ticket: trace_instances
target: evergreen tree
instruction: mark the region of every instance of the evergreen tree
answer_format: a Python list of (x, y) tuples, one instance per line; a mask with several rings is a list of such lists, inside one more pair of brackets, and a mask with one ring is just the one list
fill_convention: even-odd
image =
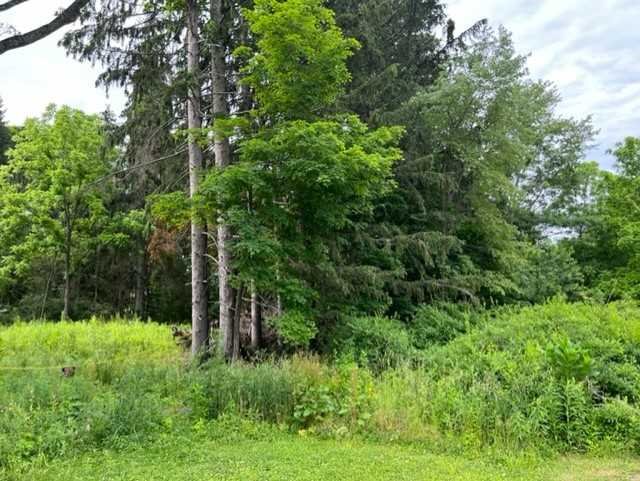
[[(593, 132), (588, 121), (578, 122), (557, 116), (554, 109), (560, 98), (549, 84), (529, 80), (525, 57), (516, 55), (509, 35), (502, 30), (497, 36), (487, 29), (481, 39), (451, 59), (434, 84), (420, 92), (402, 106), (393, 117), (408, 130), (404, 147), (405, 157), (395, 170), (399, 186), (394, 196), (380, 206), (380, 234), (390, 239), (404, 267), (405, 276), (391, 285), (397, 309), (403, 311), (415, 303), (434, 298), (477, 300), (506, 300), (518, 293), (518, 286), (511, 275), (513, 264), (521, 261), (521, 243), (530, 241), (518, 224), (524, 211), (536, 216), (548, 204), (558, 200), (565, 191), (556, 187), (551, 178), (565, 179), (576, 171), (587, 141)], [(544, 199), (545, 204), (536, 203), (536, 199)], [(553, 170), (549, 168), (552, 163), (558, 167)]]
[(375, 0), (330, 0), (327, 5), (336, 12), (336, 20), (347, 36), (357, 39), (362, 46), (349, 60), (348, 65), (352, 78), (344, 102), (345, 109), (356, 113), (366, 122), (379, 124), (384, 113), (395, 110), (401, 104), (406, 101), (420, 88), (430, 85), (436, 77), (441, 66), (440, 52), (443, 46), (438, 34), (446, 20), (444, 7), (439, 0), (395, 0), (382, 2)]
[(9, 128), (5, 122), (4, 118), (5, 112), (3, 105), (2, 98), (0, 98), (0, 165), (6, 163), (7, 159), (7, 153), (8, 149), (12, 146), (11, 133)]

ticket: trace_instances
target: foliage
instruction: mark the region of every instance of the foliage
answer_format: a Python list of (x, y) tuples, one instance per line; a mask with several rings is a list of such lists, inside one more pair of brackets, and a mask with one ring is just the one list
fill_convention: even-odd
[[(622, 369), (637, 373), (640, 367), (635, 360), (638, 326), (634, 307), (628, 304), (603, 306), (554, 302), (543, 306), (501, 312), (495, 320), (478, 329), (456, 339), (446, 346), (430, 351), (425, 362), (429, 378), (435, 382), (424, 392), (434, 391), (427, 402), (428, 418), (445, 429), (481, 444), (490, 443), (517, 445), (542, 443), (551, 446), (580, 449), (596, 444), (607, 436), (595, 428), (597, 417), (606, 411), (599, 411), (601, 403), (620, 397), (612, 372)], [(549, 345), (550, 336), (556, 336), (556, 341)], [(635, 446), (636, 439), (628, 439), (629, 444)]]
[[(392, 256), (401, 261), (405, 276), (390, 283), (395, 309), (404, 317), (411, 305), (435, 299), (494, 302), (512, 302), (519, 294), (516, 264), (522, 262), (522, 251), (536, 238), (541, 216), (576, 187), (572, 180), (592, 130), (588, 120), (578, 122), (560, 117), (555, 113), (559, 98), (553, 87), (547, 83), (530, 79), (524, 57), (517, 55), (510, 37), (505, 31), (494, 33), (487, 28), (477, 41), (452, 58), (433, 84), (420, 90), (389, 118), (408, 129), (403, 144), (404, 158), (396, 167), (395, 174), (400, 188), (381, 203), (379, 222), (372, 230), (376, 235), (391, 239)], [(559, 177), (568, 182), (558, 186)]]
[[(256, 0), (252, 9), (244, 12), (252, 33), (257, 37), (257, 51), (253, 54), (244, 70), (246, 75), (244, 82), (253, 88), (261, 112), (268, 115), (282, 116), (287, 119), (308, 119), (317, 117), (321, 112), (334, 104), (350, 76), (345, 62), (359, 44), (355, 40), (345, 38), (335, 23), (333, 12), (325, 7), (323, 0)], [(240, 55), (251, 56), (246, 47), (236, 52)]]
[(395, 111), (399, 105), (411, 98), (418, 90), (431, 85), (444, 65), (448, 48), (441, 39), (440, 31), (446, 21), (444, 5), (436, 0), (394, 0), (382, 2), (375, 0), (331, 0), (326, 4), (336, 12), (336, 21), (348, 37), (356, 38), (362, 46), (347, 60), (352, 79), (340, 103), (370, 125), (386, 124), (385, 114)]
[(593, 373), (593, 361), (588, 352), (580, 347), (575, 345), (566, 337), (564, 337), (547, 347), (546, 354), (556, 376), (563, 380), (573, 379), (575, 381), (580, 382), (584, 380)]
[[(637, 401), (640, 383), (638, 307), (628, 303), (605, 306), (554, 302), (545, 306), (490, 312), (485, 321), (447, 344), (426, 349), (420, 365), (397, 364), (390, 369), (373, 371), (346, 361), (330, 365), (313, 358), (296, 356), (288, 360), (268, 361), (256, 366), (240, 363), (230, 366), (214, 359), (198, 367), (175, 363), (180, 354), (166, 326), (128, 321), (48, 324), (20, 324), (0, 330), (0, 402), (5, 407), (0, 413), (0, 469), (12, 470), (38, 459), (45, 460), (76, 455), (86, 450), (121, 447), (144, 440), (169, 439), (187, 432), (202, 432), (211, 420), (222, 424), (226, 437), (245, 425), (247, 418), (267, 422), (308, 435), (314, 433), (329, 437), (366, 436), (378, 439), (420, 442), (446, 449), (509, 451), (527, 449), (538, 451), (639, 450)], [(387, 349), (382, 336), (395, 331), (400, 337), (401, 327), (390, 328), (391, 320), (353, 322), (363, 332), (381, 332), (370, 345)], [(59, 373), (59, 365), (74, 364), (77, 369), (74, 377), (66, 378)], [(411, 345), (405, 331), (402, 349)], [(55, 369), (19, 370), (54, 365)], [(366, 343), (369, 339), (361, 335), (356, 341)]]
[(95, 318), (85, 322), (51, 322), (15, 323), (7, 328), (0, 328), (0, 355), (3, 365), (26, 366), (90, 365), (102, 363), (116, 369), (118, 364), (139, 361), (150, 361), (173, 360), (179, 357), (179, 351), (168, 334), (168, 330), (155, 324), (144, 323), (137, 320), (104, 321)]
[(585, 299), (584, 275), (579, 263), (575, 260), (573, 248), (569, 242), (563, 241), (557, 242), (545, 241), (535, 245), (523, 245), (522, 262), (513, 264), (513, 271), (512, 275), (519, 291), (514, 297), (531, 304), (543, 303), (558, 296), (564, 297), (572, 301)]
[(7, 152), (10, 147), (12, 147), (12, 136), (9, 127), (6, 123), (4, 119), (5, 113), (2, 100), (0, 97), (0, 165), (6, 163), (7, 159)]
[(315, 303), (320, 286), (315, 285), (315, 272), (330, 263), (330, 249), (338, 234), (350, 225), (354, 216), (370, 213), (373, 201), (391, 188), (391, 168), (399, 153), (395, 146), (400, 133), (399, 129), (387, 128), (370, 131), (356, 117), (350, 116), (343, 119), (311, 122), (301, 121), (284, 122), (241, 143), (239, 162), (222, 170), (212, 171), (202, 183), (201, 192), (205, 213), (222, 212), (225, 220), (240, 236), (232, 245), (236, 282), (246, 285), (253, 281), (261, 293), (281, 296), (284, 308), (312, 313), (318, 310)]
[(297, 399), (293, 414), (293, 419), (297, 426), (312, 432), (318, 431), (336, 435), (344, 435), (365, 430), (371, 417), (374, 383), (373, 378), (369, 372), (360, 368), (353, 364), (341, 364), (319, 381), (312, 379), (298, 388)]
[(440, 344), (445, 344), (462, 334), (468, 332), (478, 321), (479, 313), (475, 313), (471, 308), (454, 304), (446, 303), (438, 303), (430, 305), (426, 304), (418, 307), (410, 322), (409, 326), (410, 336), (413, 344), (419, 349), (425, 349), (433, 345)]
[(414, 356), (411, 337), (409, 333), (399, 321), (381, 316), (372, 316), (370, 317), (348, 317), (339, 324), (335, 331), (330, 333), (329, 346), (338, 356), (350, 356), (378, 372), (411, 360)]
[(293, 310), (289, 310), (281, 315), (269, 319), (269, 325), (274, 328), (284, 343), (290, 346), (306, 348), (316, 335), (318, 331), (314, 321), (302, 312)]
[(607, 300), (629, 297), (636, 298), (640, 297), (640, 280), (638, 276), (640, 231), (638, 227), (638, 197), (640, 177), (640, 140), (630, 136), (613, 151), (617, 161), (617, 173), (595, 172), (585, 180), (586, 188), (591, 194), (591, 201), (585, 210), (585, 214), (577, 226), (578, 236), (572, 241), (578, 260), (586, 274), (589, 286)]
[(98, 118), (67, 107), (50, 106), (41, 119), (29, 119), (15, 137), (15, 147), (9, 152), (9, 162), (0, 169), (0, 211), (2, 219), (0, 223), (0, 238), (6, 249), (0, 260), (0, 287), (5, 289), (27, 274), (37, 260), (48, 259), (55, 266), (56, 261), (65, 262), (62, 268), (66, 280), (82, 262), (84, 253), (93, 250), (96, 240), (113, 241), (117, 229), (113, 225), (115, 219), (109, 219), (106, 206), (109, 192), (100, 181), (109, 169), (115, 152), (105, 144), (103, 122)]
[[(66, 34), (62, 45), (76, 58), (104, 66), (97, 82), (126, 89), (127, 102), (119, 124), (109, 112), (102, 121), (105, 153), (111, 153), (108, 168), (119, 173), (91, 191), (100, 197), (89, 220), (76, 224), (69, 269), (55, 252), (61, 243), (47, 232), (36, 231), (0, 268), (2, 319), (53, 317), (64, 308), (64, 270), (69, 270), (72, 309), (77, 317), (117, 313), (150, 316), (165, 323), (189, 318), (188, 219), (197, 214), (212, 232), (221, 221), (231, 227), (233, 256), (230, 275), (233, 290), (246, 293), (253, 283), (266, 307), (265, 318), (275, 317), (275, 310), (294, 311), (312, 321), (322, 342), (343, 317), (385, 315), (411, 320), (416, 305), (444, 300), (485, 305), (538, 303), (559, 295), (571, 300), (621, 297), (632, 292), (637, 269), (615, 270), (627, 262), (634, 235), (630, 233), (607, 262), (585, 262), (615, 248), (593, 230), (582, 229), (584, 244), (555, 240), (558, 225), (576, 232), (603, 212), (590, 205), (589, 181), (601, 175), (581, 160), (593, 133), (590, 121), (565, 118), (556, 113), (560, 97), (551, 83), (532, 80), (508, 33), (491, 31), (483, 20), (460, 32), (439, 0), (342, 1), (298, 0), (222, 1), (222, 15), (215, 15), (207, 2), (192, 3), (198, 9), (203, 127), (198, 133), (185, 129), (185, 100), (196, 83), (185, 71), (184, 2), (107, 0), (87, 6), (79, 26)], [(208, 148), (214, 138), (229, 140), (229, 168), (205, 170), (204, 193), (194, 204), (186, 196), (184, 136), (188, 133)], [(224, 89), (216, 96), (233, 114), (222, 116), (213, 111), (211, 49), (215, 44), (223, 55)], [(1, 232), (2, 239), (23, 239), (31, 219), (23, 217), (20, 223)], [(210, 270), (210, 302), (217, 303), (217, 277)], [(600, 232), (611, 237), (621, 223), (600, 225)], [(238, 309), (248, 317), (249, 302), (240, 301)], [(216, 259), (215, 245), (210, 243), (208, 258)], [(15, 175), (8, 183), (12, 189), (21, 183)], [(25, 210), (17, 206), (12, 219)]]

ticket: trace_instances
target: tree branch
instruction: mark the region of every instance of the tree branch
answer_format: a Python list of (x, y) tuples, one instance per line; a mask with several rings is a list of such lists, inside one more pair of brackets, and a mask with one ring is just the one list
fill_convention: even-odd
[[(91, 0), (75, 0), (72, 4), (60, 13), (50, 22), (29, 32), (9, 37), (0, 41), (0, 55), (10, 50), (20, 48), (31, 44), (40, 40), (53, 33), (64, 26), (74, 22), (79, 17), (82, 10)], [(1, 5), (0, 9), (7, 9), (14, 5), (21, 3), (26, 0), (10, 0), (9, 2)]]
[(28, 0), (8, 0), (10, 1), (0, 4), (0, 12), (8, 10), (18, 5), (27, 1)]

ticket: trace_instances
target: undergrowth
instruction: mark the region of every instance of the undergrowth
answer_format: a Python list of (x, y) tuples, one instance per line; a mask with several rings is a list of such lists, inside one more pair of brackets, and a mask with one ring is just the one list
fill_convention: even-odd
[[(424, 445), (437, 449), (470, 452), (532, 451), (538, 453), (640, 451), (640, 309), (630, 304), (592, 305), (555, 302), (544, 306), (484, 313), (476, 319), (454, 317), (450, 323), (457, 335), (422, 328), (423, 339), (438, 340), (427, 349), (406, 348), (406, 359), (393, 354), (393, 366), (380, 370), (379, 357), (363, 352), (376, 342), (348, 342), (352, 350), (340, 353), (333, 362), (309, 355), (266, 361), (258, 365), (239, 363), (231, 367), (215, 359), (192, 366), (171, 338), (169, 329), (155, 324), (123, 321), (45, 324), (19, 324), (0, 330), (0, 472), (14, 472), (33, 462), (101, 448), (117, 448), (135, 442), (141, 443), (183, 430), (206, 429), (211, 421), (233, 417), (265, 423), (290, 432), (336, 438), (355, 437)], [(65, 377), (60, 373), (59, 366), (76, 366), (75, 376)], [(400, 343), (388, 342), (384, 345), (406, 347), (406, 334)], [(366, 332), (363, 321), (352, 325)], [(376, 332), (384, 329), (385, 322), (377, 322)], [(416, 319), (406, 332), (418, 329)]]

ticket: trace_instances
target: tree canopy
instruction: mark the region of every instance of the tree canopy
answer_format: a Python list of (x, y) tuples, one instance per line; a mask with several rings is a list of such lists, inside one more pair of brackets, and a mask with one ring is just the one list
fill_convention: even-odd
[(81, 24), (66, 34), (62, 44), (75, 58), (100, 65), (99, 84), (123, 87), (128, 98), (120, 120), (112, 112), (93, 117), (68, 107), (53, 108), (13, 130), (12, 142), (0, 117), (0, 160), (2, 176), (0, 235), (7, 248), (0, 258), (1, 299), (8, 316), (131, 312), (169, 322), (193, 321), (196, 353), (208, 347), (210, 325), (221, 330), (223, 354), (231, 360), (261, 347), (289, 350), (305, 346), (328, 349), (354, 313), (370, 316), (386, 313), (405, 323), (424, 304), (447, 302), (481, 305), (538, 303), (555, 296), (610, 299), (638, 295), (635, 202), (639, 141), (630, 137), (615, 149), (618, 171), (603, 172), (585, 157), (595, 132), (590, 118), (574, 119), (558, 114), (561, 98), (552, 83), (532, 78), (508, 31), (491, 29), (482, 19), (460, 33), (440, 1), (214, 0), (210, 1), (108, 0), (82, 6)]

